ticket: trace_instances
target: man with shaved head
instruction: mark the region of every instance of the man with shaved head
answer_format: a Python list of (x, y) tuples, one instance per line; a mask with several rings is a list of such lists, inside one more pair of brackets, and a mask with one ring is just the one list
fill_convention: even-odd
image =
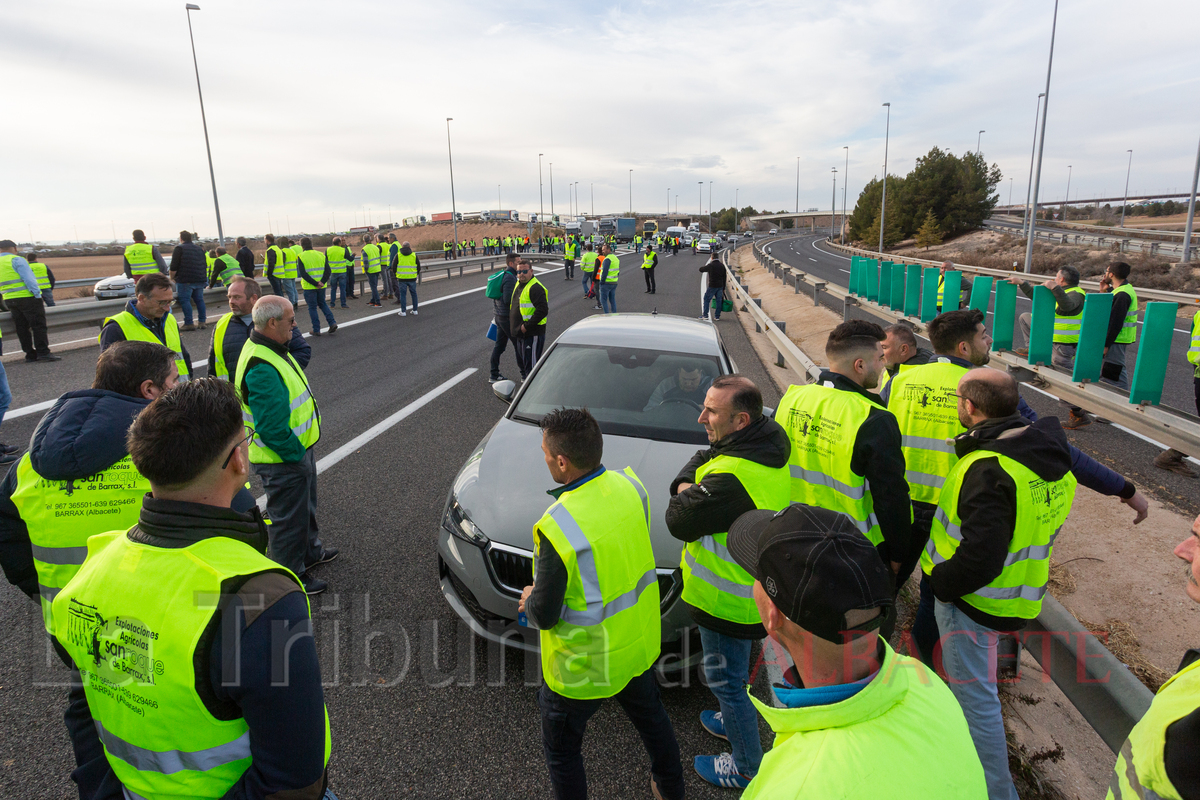
[(943, 634), (936, 648), (953, 692), (963, 709), (987, 780), (989, 798), (1017, 799), (1008, 765), (1008, 753), (996, 679), (998, 632), (1019, 631), (1040, 612), (1055, 537), (1070, 511), (1076, 487), (1069, 444), (1058, 420), (1050, 416), (1031, 423), (1018, 412), (1019, 390), (1011, 374), (978, 367), (963, 375), (957, 385), (957, 414), (966, 431), (953, 440), (957, 461), (945, 478), (921, 565), (932, 586), (938, 628)]

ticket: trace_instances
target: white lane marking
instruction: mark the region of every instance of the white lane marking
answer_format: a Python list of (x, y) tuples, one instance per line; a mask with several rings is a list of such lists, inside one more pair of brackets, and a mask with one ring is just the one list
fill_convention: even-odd
[[(407, 405), (317, 461), (316, 470), (318, 475), (337, 464), (351, 454), (379, 436), (476, 372), (478, 368), (467, 368)], [(265, 509), (268, 498), (264, 495), (256, 501), (260, 509)]]
[[(1165, 450), (1169, 449), (1169, 446), (1159, 442), (1139, 432), (1130, 429), (1117, 423), (1111, 423), (1111, 427), (1122, 431), (1146, 442)], [(1057, 396), (1045, 390), (1030, 383), (1024, 383), (1024, 385), (1048, 397), (1060, 402), (1066, 402)], [(1190, 456), (1185, 456), (1186, 459), (1200, 465), (1200, 460)]]
[(53, 406), (57, 398), (47, 401), (41, 402), (9, 411), (5, 414), (5, 419), (10, 419), (36, 413), (47, 410)]
[(838, 267), (839, 271), (849, 274), (851, 272), (848, 270), (840, 268), (839, 268)]
[(808, 257), (809, 260), (815, 262), (817, 262), (817, 259), (810, 257)]

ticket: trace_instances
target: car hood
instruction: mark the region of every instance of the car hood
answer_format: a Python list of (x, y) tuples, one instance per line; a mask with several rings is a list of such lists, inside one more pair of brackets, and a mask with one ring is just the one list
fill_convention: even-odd
[[(462, 509), (481, 532), (494, 542), (532, 551), (532, 527), (554, 501), (546, 492), (557, 487), (550, 478), (541, 448), (541, 432), (537, 426), (503, 418), (480, 444), (459, 473), (453, 490)], [(604, 435), (604, 465), (609, 469), (631, 468), (641, 480), (649, 495), (652, 543), (657, 567), (669, 569), (679, 565), (682, 543), (671, 536), (664, 521), (670, 483), (699, 447), (695, 445), (654, 441), (631, 437)]]

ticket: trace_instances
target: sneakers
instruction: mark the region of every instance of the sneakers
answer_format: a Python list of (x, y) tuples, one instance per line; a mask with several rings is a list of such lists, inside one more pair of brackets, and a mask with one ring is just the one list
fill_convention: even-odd
[(1071, 410), (1067, 419), (1062, 423), (1062, 427), (1066, 429), (1077, 429), (1085, 426), (1091, 424), (1093, 420), (1090, 414), (1086, 412), (1078, 414), (1073, 410)]
[(697, 318), (702, 321), (708, 321), (709, 319), (710, 318), (706, 315), (701, 315), (701, 316)]
[(705, 710), (700, 713), (700, 722), (702, 726), (707, 732), (716, 737), (727, 741), (728, 739), (723, 722), (722, 712), (718, 711)]
[(180, 327), (180, 331), (193, 331), (197, 330), (197, 325), (189, 323)]
[(712, 785), (722, 788), (744, 789), (750, 784), (751, 778), (742, 775), (737, 770), (732, 754), (728, 753), (723, 753), (717, 756), (695, 756), (694, 761), (695, 771), (705, 780)]
[(307, 577), (302, 579), (303, 584), (306, 595), (311, 596), (323, 593), (328, 587), (327, 582), (319, 578)]
[(1174, 449), (1168, 449), (1157, 456), (1154, 460), (1155, 466), (1189, 478), (1196, 478), (1198, 473), (1184, 460), (1185, 456), (1182, 452)]
[(319, 329), (317, 330), (312, 331), (312, 335), (318, 337), (322, 335), (322, 333)]
[(54, 362), (62, 360), (62, 357), (51, 353), (52, 354), (39, 355), (35, 361), (42, 362)]
[(330, 562), (338, 557), (340, 550), (335, 546), (325, 546), (318, 559), (311, 563), (306, 565), (307, 569), (318, 565)]
[(335, 333), (338, 329), (338, 325), (335, 323), (329, 327), (328, 332), (332, 334)]
[(9, 445), (0, 443), (0, 455), (8, 455), (13, 454), (18, 452), (22, 449), (17, 446)]
[(418, 312), (415, 306), (411, 312), (412, 315), (418, 315)]
[(398, 312), (397, 311), (397, 316), (403, 317), (407, 316), (407, 315), (406, 311), (402, 310)]
[(200, 322), (197, 326), (199, 330), (206, 330), (207, 326), (206, 322)]
[(504, 376), (498, 373), (496, 376), (489, 378), (489, 383), (494, 384), (498, 382), (506, 380)]

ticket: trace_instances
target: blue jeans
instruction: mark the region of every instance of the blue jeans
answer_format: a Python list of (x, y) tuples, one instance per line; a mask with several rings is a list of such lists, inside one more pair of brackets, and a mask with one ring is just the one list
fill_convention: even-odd
[(371, 302), (375, 304), (380, 304), (380, 299), (378, 291), (378, 285), (379, 273), (367, 273), (368, 280), (371, 288), (372, 297)]
[(616, 283), (610, 283), (606, 282), (599, 285), (599, 296), (602, 309), (602, 313), (616, 313), (615, 297)]
[(706, 683), (717, 699), (735, 763), (739, 772), (750, 778), (757, 773), (763, 756), (758, 724), (758, 715), (746, 692), (749, 676), (750, 657), (752, 641), (730, 637), (700, 626), (699, 630), (704, 654), (702, 664)]
[(310, 290), (306, 289), (304, 292), (304, 298), (308, 308), (312, 325), (313, 332), (316, 333), (320, 331), (320, 323), (318, 315), (318, 309), (322, 310), (330, 327), (336, 325), (336, 321), (332, 313), (325, 300), (325, 294), (323, 289)]
[(416, 288), (417, 281), (414, 279), (401, 280), (397, 279), (398, 289), (398, 299), (401, 305), (401, 310), (406, 311), (407, 292), (411, 292), (412, 298), (413, 310), (416, 311), (418, 307), (418, 300)]
[[(721, 314), (724, 297), (724, 287), (710, 287), (706, 289), (702, 305), (702, 316), (707, 317), (711, 311), (714, 320), (719, 319)], [(715, 298), (717, 304), (714, 309), (712, 305)]]
[(935, 600), (935, 616), (942, 635), (942, 665), (947, 675), (951, 690), (961, 706), (984, 771), (989, 800), (1018, 800), (1009, 768), (1006, 738), (996, 678), (996, 656), (999, 635), (996, 631), (976, 623), (954, 605)]
[(0, 361), (0, 423), (2, 423), (5, 414), (11, 405), (12, 399), (11, 391), (8, 383), (4, 366), (2, 361)]
[(298, 300), (296, 285), (296, 280), (293, 278), (281, 278), (280, 281), (285, 295), (294, 306), (297, 304)]
[(56, 303), (53, 296), (53, 289), (42, 289), (41, 292), (44, 303), (48, 307), (55, 306)]
[(339, 288), (341, 293), (341, 305), (343, 308), (347, 307), (346, 303), (347, 297), (347, 279), (348, 277), (346, 273), (331, 274), (329, 289), (329, 305), (336, 305)]
[(206, 284), (202, 283), (177, 283), (179, 300), (183, 311), (186, 325), (193, 325), (193, 317), (192, 306), (194, 301), (197, 310), (198, 322), (204, 325), (206, 321), (206, 308), (203, 294)]
[[(571, 699), (558, 694), (543, 684), (536, 697), (541, 711), (543, 745), (555, 797), (561, 800), (587, 797), (587, 786), (581, 747), (587, 723), (604, 701), (600, 699)], [(663, 798), (684, 798), (684, 779), (678, 743), (669, 717), (662, 702), (652, 668), (633, 679), (613, 697), (621, 706), (636, 729), (651, 759), (651, 771)]]
[(586, 271), (582, 273), (582, 283), (583, 295), (586, 297), (588, 293), (590, 283), (591, 283), (594, 273)]
[(267, 277), (274, 295), (280, 296), (284, 296), (281, 279), (272, 275)]

